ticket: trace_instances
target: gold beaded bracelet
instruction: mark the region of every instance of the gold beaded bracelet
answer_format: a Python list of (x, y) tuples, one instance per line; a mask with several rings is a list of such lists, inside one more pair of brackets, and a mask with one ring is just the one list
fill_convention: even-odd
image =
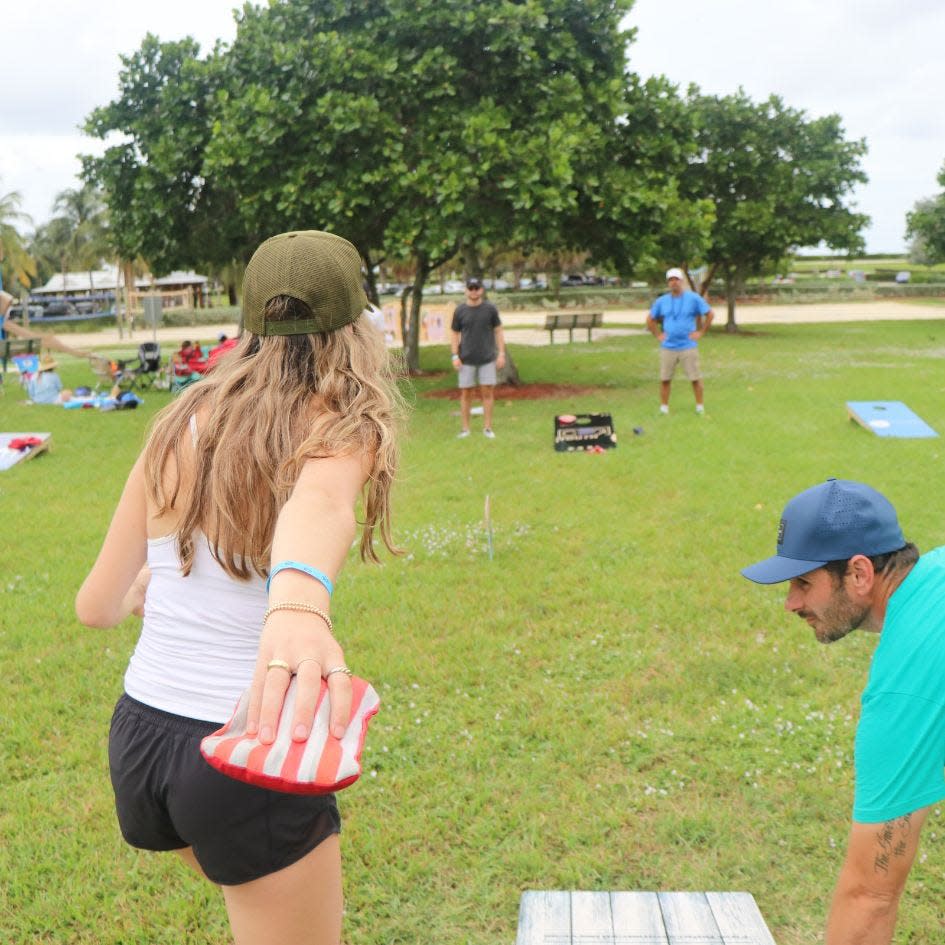
[(289, 610), (310, 613), (320, 617), (326, 624), (330, 633), (333, 635), (333, 627), (332, 620), (326, 612), (315, 606), (307, 603), (287, 601), (270, 605), (266, 611), (263, 618), (263, 624), (265, 624), (271, 614), (277, 611), (284, 610)]

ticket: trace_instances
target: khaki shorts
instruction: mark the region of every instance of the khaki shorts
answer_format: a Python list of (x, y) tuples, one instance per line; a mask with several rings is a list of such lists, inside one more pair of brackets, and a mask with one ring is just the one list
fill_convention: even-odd
[(495, 386), (497, 382), (496, 361), (481, 365), (475, 365), (461, 364), (458, 373), (458, 388), (467, 389), (479, 386)]
[(673, 378), (677, 365), (681, 364), (689, 381), (701, 380), (700, 362), (697, 348), (678, 350), (660, 348), (660, 380), (666, 382)]

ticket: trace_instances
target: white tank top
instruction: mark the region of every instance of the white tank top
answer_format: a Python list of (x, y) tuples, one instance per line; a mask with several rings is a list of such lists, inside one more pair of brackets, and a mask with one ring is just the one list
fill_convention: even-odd
[[(264, 579), (256, 575), (245, 581), (232, 578), (213, 557), (204, 534), (194, 532), (194, 561), (189, 576), (183, 576), (174, 534), (147, 541), (147, 559), (151, 574), (145, 601), (142, 631), (124, 677), (125, 692), (140, 702), (171, 713), (222, 724), (230, 719), (242, 692), (250, 685), (255, 665), (263, 617), (269, 601)], [(197, 436), (196, 417), (189, 422), (194, 442)]]
[(134, 699), (158, 709), (196, 719), (222, 723), (229, 720), (241, 693), (251, 684), (267, 597), (264, 579), (256, 576), (245, 582), (230, 577), (213, 557), (205, 536), (194, 533), (195, 555), (190, 575), (183, 577), (174, 535), (148, 541), (147, 561), (152, 573), (145, 600), (142, 631), (124, 678), (125, 691)]

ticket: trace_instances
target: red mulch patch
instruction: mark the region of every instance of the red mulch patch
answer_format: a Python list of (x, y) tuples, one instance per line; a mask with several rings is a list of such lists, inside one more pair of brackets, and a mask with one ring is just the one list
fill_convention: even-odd
[[(591, 394), (597, 392), (598, 388), (574, 385), (550, 384), (535, 384), (507, 385), (497, 385), (494, 390), (496, 400), (528, 400), (567, 396)], [(451, 388), (429, 391), (424, 396), (435, 398), (458, 400), (460, 395), (459, 388)]]

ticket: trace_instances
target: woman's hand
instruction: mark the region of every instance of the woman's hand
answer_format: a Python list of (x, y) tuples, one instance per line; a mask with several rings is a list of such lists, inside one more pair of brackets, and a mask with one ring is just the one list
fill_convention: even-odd
[[(250, 694), (246, 732), (251, 736), (257, 735), (262, 744), (271, 744), (276, 736), (286, 694), (292, 675), (298, 676), (295, 707), (291, 727), (293, 741), (305, 741), (311, 732), (322, 679), (334, 668), (345, 665), (343, 650), (320, 617), (312, 613), (284, 610), (271, 613), (261, 636), (259, 653)], [(352, 693), (351, 681), (346, 673), (334, 672), (328, 678), (328, 695), (330, 702), (329, 733), (336, 738), (343, 737), (349, 721)]]

